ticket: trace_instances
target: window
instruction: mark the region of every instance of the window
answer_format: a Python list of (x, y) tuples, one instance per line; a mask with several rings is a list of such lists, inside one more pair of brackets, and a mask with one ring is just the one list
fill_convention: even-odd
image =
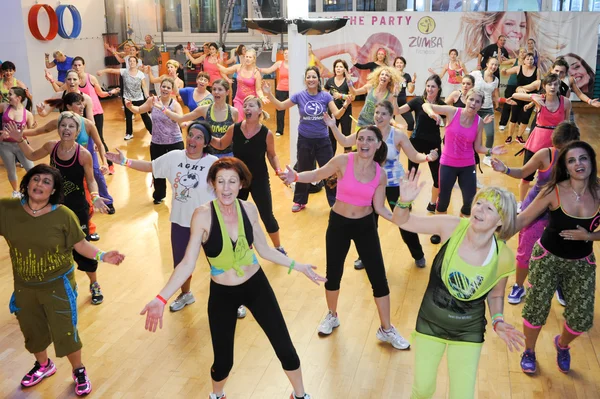
[(357, 11), (387, 11), (387, 0), (356, 0), (357, 7)]
[(462, 11), (463, 4), (463, 0), (431, 0), (431, 11), (441, 11), (458, 12)]
[(325, 12), (348, 11), (352, 11), (352, 0), (323, 0), (323, 11)]
[[(248, 29), (244, 20), (244, 19), (248, 17), (247, 0), (234, 0), (233, 4), (233, 8), (231, 11), (231, 21), (228, 32), (248, 32)], [(222, 25), (224, 20), (229, 1), (227, 0), (220, 0), (220, 20)]]
[(471, 11), (504, 11), (504, 0), (471, 0)]
[(165, 32), (182, 32), (182, 15), (181, 0), (160, 0), (160, 4), (162, 11), (162, 30)]
[(396, 11), (424, 11), (424, 0), (396, 0)]
[(217, 11), (216, 0), (190, 0), (190, 12), (191, 32), (195, 33), (199, 32), (204, 33), (217, 33)]
[[(541, 11), (541, 4), (542, 0), (508, 0), (508, 11)], [(578, 0), (573, 0), (576, 1)]]
[[(275, 0), (257, 0), (261, 11), (262, 18), (278, 18), (281, 16), (280, 7), (281, 1)], [(254, 17), (258, 17), (256, 14)]]
[(600, 11), (600, 0), (589, 0), (589, 11)]
[[(552, 11), (583, 11), (583, 0), (553, 0), (552, 5)], [(594, 3), (594, 1), (590, 1), (590, 3)]]
[(316, 12), (316, 0), (309, 0), (309, 12)]

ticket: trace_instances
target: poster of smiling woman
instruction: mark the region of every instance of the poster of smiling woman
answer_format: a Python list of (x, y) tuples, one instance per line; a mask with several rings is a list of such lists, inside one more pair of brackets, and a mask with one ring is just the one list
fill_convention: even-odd
[[(503, 12), (435, 13), (406, 12), (392, 13), (355, 13), (343, 15), (349, 19), (346, 27), (312, 42), (314, 55), (328, 68), (332, 69), (333, 62), (340, 57), (348, 62), (355, 85), (359, 87), (365, 84), (369, 70), (358, 69), (353, 65), (374, 62), (382, 64), (381, 50), (385, 50), (385, 63), (392, 66), (397, 57), (402, 56), (406, 61), (405, 72), (418, 74), (415, 93), (422, 92), (429, 68), (439, 72), (448, 66), (450, 49), (456, 49), (457, 55), (453, 54), (453, 65), (465, 65), (468, 73), (477, 68), (478, 55), (486, 46), (496, 43), (501, 35), (506, 38), (504, 45), (510, 59), (516, 58), (521, 47), (534, 51), (541, 72), (545, 73), (556, 58), (563, 56), (570, 66), (569, 74), (574, 77), (581, 90), (591, 96), (593, 91), (600, 18), (598, 13)], [(448, 81), (450, 73), (443, 77), (443, 95), (457, 87)], [(332, 14), (310, 13), (316, 17), (328, 17)]]

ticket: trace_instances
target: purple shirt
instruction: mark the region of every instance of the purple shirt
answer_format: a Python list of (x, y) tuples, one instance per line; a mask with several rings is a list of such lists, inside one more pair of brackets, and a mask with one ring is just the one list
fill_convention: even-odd
[(328, 109), (328, 104), (334, 99), (329, 93), (322, 91), (315, 95), (311, 95), (305, 90), (294, 94), (289, 99), (295, 104), (297, 104), (300, 116), (298, 131), (301, 136), (308, 138), (325, 138), (329, 137), (328, 128), (323, 119), (323, 115)]

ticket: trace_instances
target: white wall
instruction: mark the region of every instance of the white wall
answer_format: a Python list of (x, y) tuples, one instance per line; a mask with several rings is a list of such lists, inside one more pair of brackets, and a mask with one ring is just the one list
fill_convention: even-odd
[[(0, 59), (13, 61), (17, 68), (16, 77), (28, 86), (36, 103), (56, 95), (48, 82), (44, 79), (44, 53), (52, 54), (57, 49), (72, 57), (81, 56), (86, 60), (86, 70), (91, 73), (95, 73), (99, 69), (104, 68), (104, 51), (102, 35), (105, 31), (105, 15), (104, 2), (100, 0), (73, 0), (71, 4), (76, 6), (83, 20), (81, 33), (77, 39), (64, 39), (57, 35), (52, 41), (39, 41), (30, 33), (27, 21), (29, 10), (37, 2), (34, 0), (2, 0), (2, 10), (0, 14), (0, 24), (4, 33), (0, 36)], [(40, 11), (38, 19), (40, 31), (44, 34), (48, 32), (48, 19), (44, 11)], [(72, 22), (69, 12), (65, 12), (65, 26), (67, 33), (71, 31)], [(44, 1), (53, 7), (58, 7), (59, 1)], [(57, 73), (55, 67), (51, 72), (56, 79)]]

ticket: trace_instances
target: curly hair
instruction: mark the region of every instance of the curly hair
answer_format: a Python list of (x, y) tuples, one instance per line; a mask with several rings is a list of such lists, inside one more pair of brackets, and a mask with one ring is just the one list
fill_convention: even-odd
[(389, 74), (390, 78), (390, 82), (387, 84), (387, 89), (392, 92), (396, 84), (401, 84), (402, 78), (400, 74), (396, 68), (387, 66), (383, 66), (377, 68), (367, 76), (367, 83), (371, 85), (374, 88), (378, 86), (381, 73), (385, 71)]

